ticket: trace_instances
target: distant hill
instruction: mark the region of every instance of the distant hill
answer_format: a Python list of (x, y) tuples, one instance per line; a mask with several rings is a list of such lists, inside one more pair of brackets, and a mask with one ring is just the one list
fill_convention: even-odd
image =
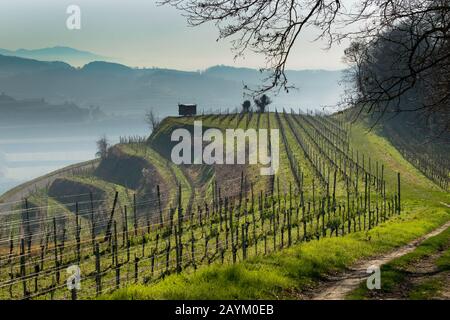
[(70, 65), (62, 62), (45, 62), (36, 60), (28, 59), (12, 56), (6, 56), (0, 55), (0, 77), (3, 78), (14, 77), (20, 75), (20, 74), (25, 75), (36, 74), (42, 72), (47, 72), (53, 70), (57, 70), (74, 69)]
[[(286, 73), (288, 78), (289, 84), (295, 87), (289, 94), (282, 92), (277, 98), (290, 106), (293, 104), (298, 107), (315, 109), (319, 106), (324, 105), (335, 105), (343, 91), (343, 89), (338, 85), (342, 77), (342, 70), (335, 71), (323, 70), (288, 70)], [(215, 66), (205, 70), (203, 74), (209, 77), (214, 77), (231, 81), (248, 84), (257, 87), (269, 74), (254, 69), (246, 68), (237, 68), (226, 66)]]
[[(118, 113), (139, 113), (152, 107), (162, 116), (176, 114), (178, 102), (198, 103), (200, 110), (233, 109), (240, 106), (243, 99), (244, 84), (255, 88), (264, 76), (258, 70), (223, 66), (216, 66), (200, 72), (190, 72), (158, 68), (138, 69), (115, 63), (100, 61), (91, 62), (80, 68), (75, 68), (64, 62), (46, 62), (10, 56), (0, 55), (0, 90), (18, 98), (29, 98), (42, 97), (53, 103), (62, 103), (66, 101), (73, 101), (79, 105), (100, 105), (103, 110)], [(288, 94), (283, 92), (274, 98), (272, 108), (317, 109), (324, 105), (336, 104), (342, 91), (338, 84), (342, 71), (308, 70), (300, 71), (288, 71), (289, 79), (300, 90), (293, 90)]]
[[(228, 80), (237, 81), (244, 81), (255, 84), (264, 80), (269, 74), (266, 72), (260, 72), (259, 70), (248, 68), (238, 68), (222, 65), (210, 67), (202, 73), (212, 77), (216, 77)], [(327, 80), (331, 82), (328, 84), (336, 84), (336, 81), (339, 81), (341, 76), (341, 70), (335, 71), (315, 69), (311, 70), (307, 69), (298, 71), (292, 70), (287, 70), (287, 76), (289, 77), (289, 81), (299, 85), (309, 85), (321, 80)]]
[(5, 126), (23, 125), (30, 124), (36, 125), (38, 124), (65, 123), (78, 123), (101, 118), (103, 115), (100, 109), (92, 107), (93, 108), (87, 109), (78, 107), (76, 104), (67, 102), (59, 105), (54, 105), (50, 104), (43, 99), (33, 99), (17, 100), (3, 93), (0, 96), (0, 114), (2, 115), (0, 118), (0, 127)]
[(85, 51), (81, 51), (73, 48), (60, 46), (55, 47), (38, 49), (22, 49), (14, 50), (0, 49), (0, 54), (10, 56), (15, 56), (25, 58), (34, 59), (42, 61), (61, 61), (69, 64), (73, 66), (82, 66), (90, 62), (101, 60), (109, 60), (108, 58), (89, 52)]

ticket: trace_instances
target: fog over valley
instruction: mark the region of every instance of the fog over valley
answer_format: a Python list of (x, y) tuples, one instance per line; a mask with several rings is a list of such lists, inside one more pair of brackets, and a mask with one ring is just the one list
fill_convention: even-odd
[[(243, 99), (250, 99), (243, 87), (257, 88), (267, 75), (255, 69), (224, 66), (214, 66), (202, 71), (186, 71), (158, 68), (134, 68), (113, 62), (97, 61), (103, 57), (92, 53), (64, 47), (55, 47), (36, 50), (0, 50), (0, 194), (21, 183), (74, 163), (95, 158), (97, 140), (105, 134), (111, 144), (118, 142), (120, 136), (148, 136), (151, 132), (143, 119), (146, 111), (153, 110), (158, 118), (177, 115), (177, 103), (197, 103), (199, 113), (223, 112), (240, 110)], [(290, 81), (296, 88), (289, 92), (269, 93), (273, 102), (269, 109), (320, 110), (337, 102), (343, 90), (339, 85), (342, 75), (342, 71), (310, 70), (287, 71)]]
[(112, 143), (118, 143), (120, 136), (135, 135), (148, 135), (149, 131), (145, 122), (139, 117), (128, 116), (112, 118), (100, 121), (94, 121), (82, 123), (55, 123), (48, 125), (0, 126), (0, 194), (21, 183), (69, 165), (95, 158), (97, 140), (104, 135)]

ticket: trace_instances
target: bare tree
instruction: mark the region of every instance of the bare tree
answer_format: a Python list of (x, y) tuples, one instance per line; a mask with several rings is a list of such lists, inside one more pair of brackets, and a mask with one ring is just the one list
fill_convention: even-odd
[(248, 113), (250, 110), (251, 106), (251, 102), (249, 100), (245, 100), (242, 105), (242, 110), (244, 113)]
[[(403, 97), (412, 88), (417, 87), (417, 80), (424, 74), (429, 73), (431, 94), (424, 100), (423, 109), (435, 109), (442, 110), (442, 106), (448, 106), (448, 93), (445, 75), (450, 66), (448, 46), (450, 23), (450, 5), (448, 0), (363, 0), (351, 3), (346, 7), (341, 0), (293, 0), (289, 1), (277, 0), (160, 0), (160, 4), (169, 4), (183, 11), (190, 25), (195, 26), (210, 22), (215, 24), (219, 31), (219, 39), (230, 39), (237, 58), (249, 50), (264, 55), (267, 64), (260, 70), (269, 70), (269, 75), (260, 88), (253, 91), (254, 97), (275, 88), (290, 89), (286, 73), (286, 65), (294, 44), (302, 35), (307, 28), (316, 28), (319, 33), (317, 39), (325, 39), (330, 46), (344, 39), (350, 39), (359, 43), (358, 54), (364, 54), (363, 61), (370, 57), (370, 52), (365, 50), (394, 29), (406, 27), (405, 32), (410, 35), (408, 41), (404, 55), (408, 72), (400, 76), (394, 75), (379, 86), (382, 92), (378, 92), (369, 99), (372, 105), (369, 112), (383, 107), (385, 101)], [(362, 99), (348, 101), (354, 106), (367, 106)], [(358, 80), (377, 79), (366, 75)], [(362, 81), (357, 89), (361, 92)], [(437, 70), (443, 70), (441, 75), (437, 74)]]
[(145, 120), (146, 122), (149, 126), (150, 130), (152, 131), (156, 130), (160, 123), (160, 119), (154, 114), (153, 110), (148, 110), (145, 114)]
[(219, 30), (219, 39), (231, 38), (234, 52), (236, 57), (242, 56), (247, 49), (265, 55), (266, 66), (260, 70), (271, 70), (261, 87), (254, 94), (260, 94), (275, 88), (282, 88), (289, 90), (286, 74), (286, 65), (291, 49), (303, 30), (312, 26), (321, 30), (322, 35), (331, 34), (331, 27), (341, 7), (340, 0), (294, 0), (290, 1), (270, 0), (210, 0), (206, 1), (200, 0), (160, 0), (159, 4), (169, 4), (183, 11), (187, 17), (188, 23), (193, 26), (197, 26), (210, 22), (214, 23)]
[(108, 155), (109, 145), (109, 143), (105, 135), (96, 142), (97, 146), (97, 150), (96, 156), (101, 158), (102, 159), (106, 159)]
[(254, 99), (254, 102), (256, 106), (257, 106), (260, 113), (264, 113), (267, 106), (271, 104), (272, 102), (270, 98), (265, 94), (261, 95), (263, 96)]

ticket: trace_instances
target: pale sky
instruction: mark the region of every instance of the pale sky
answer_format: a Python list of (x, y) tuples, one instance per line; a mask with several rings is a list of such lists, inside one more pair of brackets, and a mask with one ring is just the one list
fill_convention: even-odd
[[(227, 65), (257, 68), (265, 66), (263, 58), (248, 52), (245, 59), (234, 60), (228, 41), (215, 42), (219, 31), (211, 24), (198, 27), (188, 27), (186, 21), (181, 12), (167, 6), (161, 7), (156, 5), (154, 0), (0, 0), (0, 48), (14, 50), (20, 48), (33, 49), (56, 46), (68, 46), (113, 58), (119, 62), (135, 67), (161, 67), (185, 70), (202, 70), (214, 65), (223, 64)], [(329, 50), (323, 50), (326, 44), (312, 41), (314, 33), (309, 31), (306, 38), (301, 38), (292, 52), (288, 66), (291, 69), (340, 69), (345, 67), (341, 60), (345, 46), (336, 46)], [(81, 30), (70, 30), (66, 29), (67, 7), (73, 4), (80, 6), (82, 15), (81, 22), (82, 26)]]

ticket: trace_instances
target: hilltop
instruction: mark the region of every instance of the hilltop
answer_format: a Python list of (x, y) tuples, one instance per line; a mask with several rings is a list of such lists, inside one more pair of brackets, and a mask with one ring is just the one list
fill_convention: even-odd
[[(227, 107), (231, 110), (238, 107), (243, 95), (244, 84), (254, 88), (258, 85), (263, 74), (253, 69), (243, 69), (221, 66), (213, 67), (203, 71), (185, 71), (160, 68), (136, 68), (105, 61), (93, 61), (77, 68), (63, 62), (47, 62), (0, 54), (0, 86), (4, 92), (19, 99), (27, 99), (41, 97), (52, 103), (64, 103), (64, 101), (72, 101), (79, 105), (97, 105), (107, 112), (123, 113), (140, 112), (152, 108), (162, 116), (175, 115), (177, 103), (189, 101), (198, 104), (200, 108), (208, 112)], [(338, 84), (342, 71), (307, 70), (287, 71), (292, 82), (299, 90), (291, 90), (290, 94), (280, 93), (277, 97), (277, 104), (289, 107), (304, 105), (311, 109), (318, 109), (323, 105), (332, 105), (338, 100), (343, 90)]]
[(103, 61), (110, 60), (103, 56), (93, 53), (86, 51), (78, 50), (70, 47), (60, 46), (56, 46), (54, 47), (35, 49), (23, 49), (23, 48), (15, 50), (0, 49), (0, 54), (7, 56), (14, 56), (24, 58), (50, 62), (53, 61), (61, 61), (76, 67), (80, 67), (88, 63), (101, 60)]

